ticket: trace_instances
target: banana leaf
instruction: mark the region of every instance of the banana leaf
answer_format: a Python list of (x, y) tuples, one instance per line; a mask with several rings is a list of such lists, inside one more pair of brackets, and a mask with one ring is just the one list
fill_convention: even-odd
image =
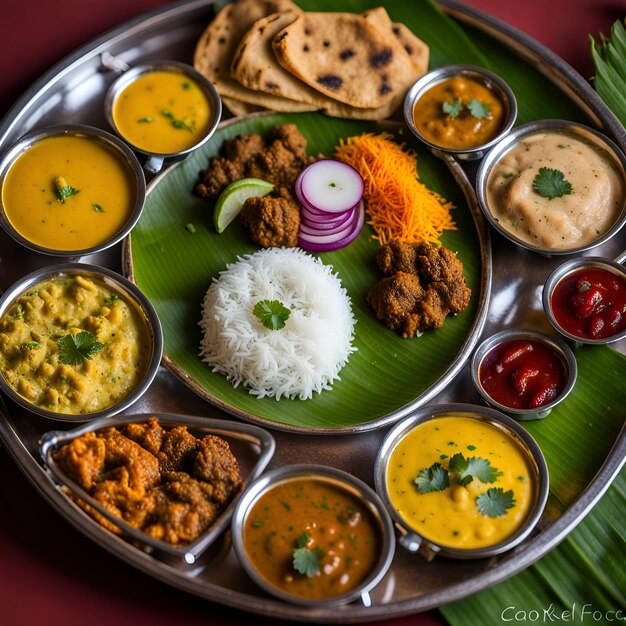
[[(442, 608), (442, 614), (453, 625), (494, 624), (502, 622), (501, 612), (511, 605), (527, 611), (553, 608), (561, 616), (575, 604), (579, 612), (586, 603), (601, 611), (616, 610), (624, 605), (626, 538), (626, 472), (622, 473), (584, 522), (553, 552), (514, 578), (470, 598)], [(551, 478), (551, 489), (547, 512), (547, 520), (554, 520), (575, 500), (594, 477), (624, 424), (624, 399), (623, 380), (626, 369), (626, 358), (607, 347), (585, 348), (577, 352), (579, 375), (574, 393), (544, 420), (526, 424), (528, 429), (538, 442), (547, 460)], [(517, 94), (520, 122), (549, 117), (585, 121), (584, 115), (556, 86), (499, 42), (449, 18), (431, 0), (391, 0), (384, 3), (393, 21), (404, 22), (431, 47), (431, 67), (454, 63), (471, 63), (488, 67), (504, 77)], [(161, 189), (163, 203), (171, 207), (164, 222), (156, 228), (147, 228), (153, 218), (149, 204), (132, 238), (135, 267), (140, 285), (150, 291), (150, 281), (168, 269), (168, 256), (159, 254), (174, 231), (184, 229), (187, 199), (181, 198), (179, 189), (172, 185)], [(332, 0), (298, 0), (304, 10), (330, 10), (361, 11), (381, 4), (373, 0), (347, 0), (339, 6)], [(322, 122), (312, 117), (311, 127), (321, 134), (342, 130), (346, 135), (363, 126), (347, 121)], [(174, 313), (181, 305), (175, 294), (158, 292), (148, 294)], [(420, 158), (426, 165), (428, 182), (445, 183), (445, 177), (427, 157)], [(606, 69), (607, 62), (598, 49), (595, 55), (600, 59), (597, 82), (604, 71), (607, 84), (616, 77)], [(182, 177), (184, 169), (177, 168), (174, 172)], [(191, 296), (197, 299), (203, 294), (194, 292)], [(335, 411), (345, 408), (340, 402)], [(465, 245), (456, 238), (455, 245)]]

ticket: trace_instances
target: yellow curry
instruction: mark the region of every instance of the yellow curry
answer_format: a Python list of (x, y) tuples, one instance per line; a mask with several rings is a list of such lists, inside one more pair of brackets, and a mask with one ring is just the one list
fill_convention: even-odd
[(391, 454), (386, 475), (388, 493), (391, 503), (408, 525), (427, 539), (445, 547), (468, 549), (482, 548), (497, 544), (511, 536), (523, 525), (531, 511), (536, 499), (535, 475), (527, 452), (504, 430), (486, 422), (469, 417), (452, 416), (432, 419), (419, 424), (400, 441)]
[(143, 151), (160, 154), (172, 154), (191, 148), (202, 139), (211, 123), (213, 113), (205, 92), (191, 79), (186, 75), (175, 71), (156, 71), (141, 75), (124, 89), (116, 99), (113, 108), (113, 118), (118, 131), (130, 144)]
[(348, 593), (360, 585), (372, 571), (378, 560), (380, 547), (378, 526), (371, 513), (361, 501), (346, 491), (324, 480), (310, 479), (293, 479), (274, 486), (257, 501), (247, 516), (244, 528), (243, 541), (248, 556), (258, 573), (272, 585), (287, 593), (304, 598), (321, 600)]
[(7, 218), (19, 234), (31, 242), (47, 248), (68, 251), (85, 249), (101, 244), (117, 234), (129, 220), (137, 201), (137, 188), (129, 165), (115, 150), (96, 138), (79, 135), (63, 135), (42, 139), (34, 144), (18, 157), (9, 170), (2, 185), (2, 204)]
[(79, 275), (55, 278), (41, 283), (22, 295), (10, 306), (0, 322), (0, 373), (17, 393), (33, 404), (51, 411), (68, 414), (86, 414), (106, 409), (120, 402), (132, 392), (144, 376), (151, 354), (151, 342), (146, 322), (134, 305), (125, 296), (101, 281)]
[(505, 111), (501, 100), (491, 89), (474, 79), (458, 76), (436, 84), (420, 97), (414, 105), (413, 116), (416, 127), (423, 137), (432, 143), (444, 148), (459, 149), (470, 149), (484, 144), (497, 136), (504, 124)]

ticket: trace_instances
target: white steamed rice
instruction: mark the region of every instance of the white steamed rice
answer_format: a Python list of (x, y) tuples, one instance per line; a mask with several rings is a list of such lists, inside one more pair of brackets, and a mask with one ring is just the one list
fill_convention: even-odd
[[(238, 258), (237, 262), (230, 264), (210, 286), (203, 301), (200, 325), (203, 331), (200, 356), (214, 371), (223, 374), (236, 387), (242, 385), (259, 398), (264, 396), (309, 399), (316, 392), (329, 389), (355, 349), (352, 345), (355, 321), (349, 296), (331, 267), (298, 248), (269, 248)], [(278, 300), (292, 311), (283, 329), (276, 330), (267, 329), (253, 313), (254, 306), (261, 300)]]

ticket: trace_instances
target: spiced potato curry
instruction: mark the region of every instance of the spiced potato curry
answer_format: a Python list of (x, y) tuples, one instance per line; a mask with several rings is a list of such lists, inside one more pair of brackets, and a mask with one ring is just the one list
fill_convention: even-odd
[(131, 166), (121, 152), (96, 137), (76, 134), (67, 134), (48, 137), (37, 141), (20, 155), (10, 167), (2, 183), (2, 207), (8, 221), (21, 236), (39, 246), (55, 250), (70, 251), (84, 250), (104, 243), (121, 231), (130, 219), (138, 200), (138, 188)]
[(325, 600), (348, 593), (362, 584), (372, 572), (379, 559), (381, 543), (379, 525), (366, 505), (349, 491), (322, 478), (307, 477), (285, 480), (272, 487), (255, 502), (245, 520), (243, 535), (244, 548), (250, 561), (261, 577), (274, 587), (288, 594), (312, 600)]
[(531, 514), (537, 499), (536, 472), (529, 452), (505, 430), (488, 422), (467, 416), (446, 416), (428, 420), (417, 425), (400, 440), (392, 452), (386, 471), (387, 489), (391, 503), (406, 524), (428, 540), (445, 547), (467, 549), (490, 547), (506, 540), (520, 529)]
[(109, 408), (126, 398), (142, 380), (151, 357), (151, 338), (146, 321), (130, 298), (103, 281), (92, 277), (77, 274), (57, 277), (41, 282), (17, 298), (0, 320), (0, 373), (19, 395), (38, 407), (64, 414), (88, 414)]

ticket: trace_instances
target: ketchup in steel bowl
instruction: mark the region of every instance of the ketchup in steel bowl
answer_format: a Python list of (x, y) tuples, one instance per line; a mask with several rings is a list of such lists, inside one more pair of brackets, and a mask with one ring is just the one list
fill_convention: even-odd
[(537, 409), (551, 403), (563, 393), (567, 383), (567, 371), (563, 360), (553, 348), (540, 340), (523, 338), (505, 341), (494, 346), (483, 358), (478, 371), (479, 381), (486, 393), (497, 403), (515, 409)]
[(604, 339), (620, 333), (626, 329), (626, 279), (606, 269), (598, 267), (585, 267), (570, 273), (560, 280), (554, 288), (550, 303), (555, 320), (564, 330), (572, 335), (585, 339)]

